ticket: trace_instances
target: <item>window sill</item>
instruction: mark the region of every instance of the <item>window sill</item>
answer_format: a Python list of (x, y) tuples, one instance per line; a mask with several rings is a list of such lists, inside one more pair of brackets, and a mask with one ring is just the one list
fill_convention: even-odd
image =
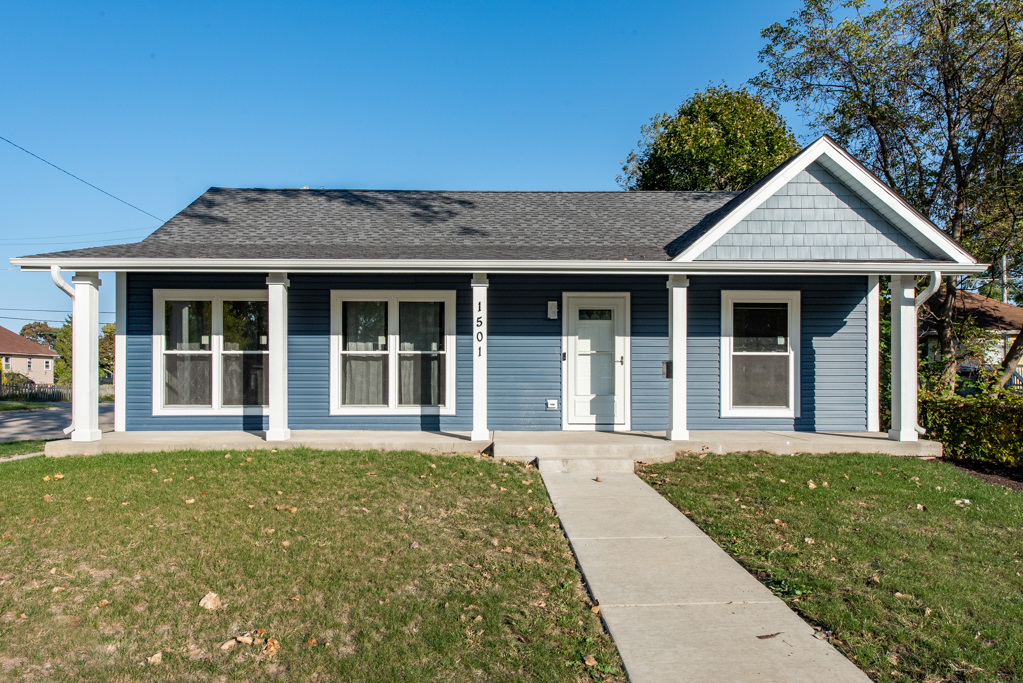
[(722, 411), (722, 418), (749, 418), (753, 417), (758, 418), (795, 418), (795, 411), (789, 408), (730, 408)]
[(332, 407), (328, 415), (335, 416), (356, 415), (369, 416), (416, 415), (437, 415), (452, 416), (456, 414), (455, 406), (405, 406), (394, 408), (390, 408), (386, 406), (344, 406), (344, 407)]
[(183, 406), (181, 407), (170, 407), (154, 408), (152, 412), (153, 417), (174, 416), (251, 416), (256, 415), (269, 416), (269, 406), (229, 407), (216, 408), (197, 406)]

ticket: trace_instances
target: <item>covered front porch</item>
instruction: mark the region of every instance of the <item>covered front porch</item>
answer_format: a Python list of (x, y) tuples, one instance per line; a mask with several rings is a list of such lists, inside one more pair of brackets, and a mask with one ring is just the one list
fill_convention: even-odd
[(915, 457), (940, 457), (942, 450), (941, 443), (925, 440), (894, 442), (880, 432), (859, 432), (851, 433), (735, 430), (691, 431), (688, 442), (667, 441), (664, 432), (497, 431), (486, 441), (472, 440), (469, 432), (293, 430), (287, 443), (267, 441), (263, 432), (229, 431), (170, 431), (106, 432), (102, 439), (90, 442), (63, 440), (47, 443), (45, 452), (47, 456), (89, 455), (180, 450), (223, 450), (248, 451), (305, 447), (318, 449), (345, 450), (415, 451), (438, 454), (447, 453), (473, 455), (482, 453), (500, 460), (538, 462), (541, 467), (560, 471), (602, 471), (631, 470), (635, 464), (671, 461), (677, 454), (690, 452), (713, 454), (760, 451), (777, 454), (809, 453), (814, 454), (860, 452)]

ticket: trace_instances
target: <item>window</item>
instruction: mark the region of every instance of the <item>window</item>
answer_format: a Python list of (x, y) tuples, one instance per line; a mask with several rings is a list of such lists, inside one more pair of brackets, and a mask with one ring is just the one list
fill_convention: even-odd
[(3, 359), (3, 371), (11, 371), (11, 357), (5, 356)]
[(31, 372), (32, 370), (32, 358), (28, 358), (27, 361), (27, 371)]
[(48, 360), (44, 360), (44, 370), (48, 371), (52, 369), (51, 364), (52, 361)]
[(154, 290), (154, 376), (153, 415), (208, 414), (243, 414), (255, 410), (265, 413), (268, 402), (268, 326), (268, 292), (263, 290)]
[(385, 291), (356, 290), (332, 292), (331, 381), (331, 414), (454, 414), (455, 408), (452, 388), (455, 384), (455, 308), (456, 296), (454, 291)]
[(722, 291), (721, 389), (723, 417), (797, 417), (799, 393), (799, 342), (800, 292)]

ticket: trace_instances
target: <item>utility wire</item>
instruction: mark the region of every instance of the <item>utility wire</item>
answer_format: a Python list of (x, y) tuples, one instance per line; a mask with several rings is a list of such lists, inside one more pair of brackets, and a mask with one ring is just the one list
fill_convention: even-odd
[[(53, 309), (35, 309), (13, 308), (0, 308), (0, 311), (10, 311), (33, 312), (43, 312), (66, 313), (70, 314), (70, 311), (59, 310)], [(100, 314), (112, 314), (115, 312), (102, 312), (101, 310)]]
[(106, 191), (73, 174), (66, 170), (48, 161), (4, 137), (0, 136), (0, 140), (4, 141), (35, 158), (100, 192), (144, 214), (162, 222), (166, 221)]

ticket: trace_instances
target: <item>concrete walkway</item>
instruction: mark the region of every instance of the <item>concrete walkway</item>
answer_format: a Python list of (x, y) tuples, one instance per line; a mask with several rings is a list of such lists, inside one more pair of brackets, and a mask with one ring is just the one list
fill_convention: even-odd
[(596, 474), (547, 471), (542, 476), (599, 610), (620, 652), (632, 683), (673, 682), (779, 682), (826, 681), (830, 683), (869, 683), (869, 678), (829, 644), (814, 637), (815, 631), (654, 490), (633, 474), (616, 473)]

